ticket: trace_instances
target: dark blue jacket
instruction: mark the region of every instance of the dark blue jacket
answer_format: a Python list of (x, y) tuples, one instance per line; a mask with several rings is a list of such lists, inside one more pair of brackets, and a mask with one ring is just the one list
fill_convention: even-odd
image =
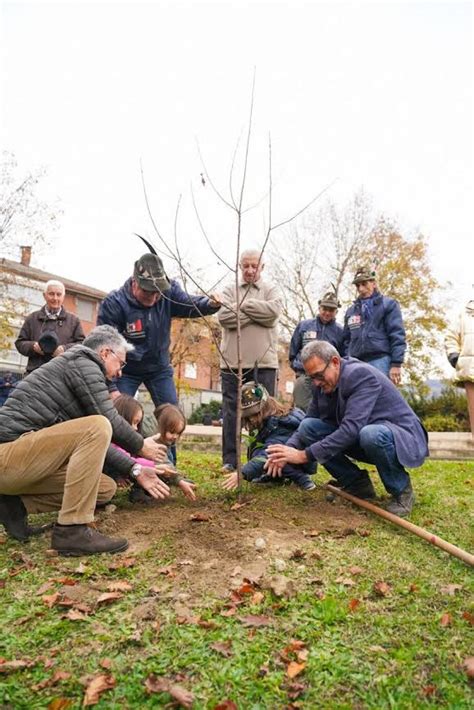
[[(287, 415), (279, 416), (271, 416), (265, 419), (260, 429), (250, 445), (247, 453), (249, 461), (242, 468), (242, 474), (246, 480), (251, 480), (265, 473), (264, 466), (268, 457), (266, 447), (272, 444), (286, 444), (288, 440), (295, 432), (305, 416), (304, 412), (298, 408), (294, 408)], [(314, 472), (314, 466), (310, 466), (310, 472)], [(305, 466), (301, 468), (305, 471)]]
[(289, 359), (291, 367), (297, 374), (304, 373), (304, 368), (301, 362), (300, 355), (301, 351), (305, 345), (316, 340), (320, 340), (329, 342), (338, 350), (339, 354), (344, 355), (342, 348), (343, 344), (343, 328), (334, 320), (327, 324), (322, 323), (318, 315), (316, 318), (304, 320), (298, 324), (291, 339), (289, 353)]
[[(335, 390), (328, 395), (324, 394), (320, 387), (314, 387), (313, 399), (308, 410), (306, 417), (318, 418), (336, 427), (335, 431), (320, 441), (309, 446), (305, 450), (309, 460), (325, 463), (338, 454), (346, 451), (357, 443), (361, 429), (369, 424), (382, 424), (388, 427), (393, 433), (397, 457), (401, 465), (412, 468), (420, 466), (428, 455), (427, 434), (420, 421), (393, 383), (383, 373), (369, 365), (353, 358), (342, 358), (339, 381)], [(286, 444), (303, 449), (297, 431)]]
[(343, 348), (344, 354), (366, 362), (388, 354), (391, 359), (391, 364), (397, 366), (403, 364), (406, 347), (406, 339), (400, 307), (397, 301), (375, 291), (372, 316), (367, 320), (364, 319), (361, 299), (356, 299), (346, 312), (344, 319)]
[(112, 325), (136, 348), (127, 355), (127, 363), (123, 372), (132, 374), (147, 371), (153, 371), (169, 366), (169, 355), (171, 319), (175, 317), (182, 318), (194, 318), (215, 313), (220, 306), (211, 306), (209, 298), (189, 295), (181, 289), (177, 281), (171, 280), (171, 289), (164, 294), (154, 306), (146, 307), (137, 302), (131, 292), (131, 277), (122, 287), (109, 293), (99, 307), (97, 323)]

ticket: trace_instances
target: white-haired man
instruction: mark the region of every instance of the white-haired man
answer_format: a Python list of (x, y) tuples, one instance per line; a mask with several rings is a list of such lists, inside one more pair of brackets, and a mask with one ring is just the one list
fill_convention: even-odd
[(221, 347), (221, 374), (223, 405), (223, 431), (222, 444), (223, 472), (232, 472), (236, 467), (236, 425), (238, 360), (237, 353), (237, 310), (240, 309), (241, 339), (241, 352), (244, 383), (257, 379), (266, 389), (271, 396), (275, 395), (277, 382), (278, 364), (278, 322), (282, 307), (280, 294), (276, 286), (263, 281), (261, 275), (264, 268), (263, 255), (257, 250), (251, 249), (241, 253), (239, 265), (240, 269), (240, 276), (237, 294), (235, 282), (226, 287), (223, 292), (221, 309), (218, 315), (218, 319), (223, 329)]
[(64, 353), (68, 348), (83, 341), (85, 337), (79, 317), (65, 310), (63, 306), (65, 295), (65, 287), (62, 282), (55, 280), (50, 280), (46, 283), (44, 292), (45, 306), (27, 316), (15, 342), (15, 346), (22, 356), (28, 357), (26, 372), (28, 374), (53, 358)]
[(156, 443), (153, 438), (145, 439), (118, 414), (109, 395), (107, 380), (120, 375), (126, 360), (126, 353), (134, 348), (112, 326), (96, 327), (81, 344), (73, 346), (62, 357), (54, 359), (39, 368), (18, 384), (0, 411), (0, 522), (11, 537), (25, 541), (34, 533), (27, 523), (27, 512), (43, 512), (59, 510), (58, 521), (53, 530), (51, 546), (61, 554), (73, 556), (103, 552), (120, 552), (128, 546), (127, 540), (109, 538), (88, 525), (93, 521), (96, 504), (110, 501), (116, 489), (116, 484), (104, 471), (113, 471), (134, 480), (156, 499), (168, 497), (170, 489), (158, 477), (154, 468), (146, 469), (110, 445), (111, 440), (130, 453), (160, 462), (165, 460), (167, 448)]

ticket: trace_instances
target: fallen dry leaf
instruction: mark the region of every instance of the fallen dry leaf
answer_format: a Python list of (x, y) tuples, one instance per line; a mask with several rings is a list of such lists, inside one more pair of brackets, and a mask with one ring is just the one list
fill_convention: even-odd
[(190, 516), (190, 520), (193, 522), (207, 522), (211, 520), (210, 516), (202, 513), (195, 513)]
[(294, 561), (298, 561), (304, 559), (306, 556), (306, 552), (303, 550), (298, 548), (293, 551), (290, 555), (289, 559)]
[(255, 590), (254, 586), (250, 583), (246, 582), (237, 590), (239, 594), (252, 594)]
[(257, 605), (261, 603), (264, 599), (264, 595), (262, 592), (258, 591), (253, 594), (253, 595), (251, 599), (251, 604), (253, 605)]
[(86, 619), (86, 615), (81, 612), (78, 610), (73, 608), (69, 610), (66, 614), (64, 614), (62, 618), (66, 618), (72, 621), (81, 621)]
[(165, 692), (171, 695), (174, 700), (181, 706), (185, 708), (191, 708), (194, 700), (194, 695), (189, 691), (176, 684), (172, 681), (164, 677), (159, 677), (152, 674), (145, 680), (145, 687), (149, 693), (158, 693)]
[(463, 586), (459, 584), (449, 584), (440, 588), (441, 593), (453, 596), (459, 591), (463, 589)]
[(293, 681), (287, 685), (287, 695), (290, 700), (295, 700), (307, 690), (307, 685), (297, 681)]
[(124, 580), (117, 580), (112, 582), (107, 585), (107, 589), (111, 592), (128, 591), (132, 591), (133, 587), (128, 581)]
[(226, 610), (222, 611), (220, 615), (224, 617), (230, 617), (235, 615), (237, 611), (237, 607), (236, 606), (232, 606)]
[(56, 578), (55, 581), (65, 586), (74, 586), (77, 584), (77, 580), (74, 579), (70, 577), (63, 577), (61, 578)]
[(22, 670), (22, 669), (31, 667), (31, 666), (35, 665), (35, 661), (24, 659), (5, 661), (4, 659), (0, 659), (0, 673), (6, 673), (12, 671)]
[(260, 627), (272, 625), (273, 621), (268, 616), (260, 615), (246, 615), (248, 616), (238, 617), (238, 620), (246, 627)]
[(474, 614), (466, 611), (462, 613), (462, 618), (472, 625), (474, 625)]
[(349, 578), (344, 578), (340, 577), (335, 580), (335, 581), (340, 584), (344, 586), (355, 586), (356, 582), (353, 579)]
[(156, 573), (159, 574), (171, 577), (175, 577), (176, 575), (176, 569), (175, 565), (171, 564), (166, 566), (161, 567), (156, 570)]
[(107, 566), (109, 570), (115, 570), (132, 567), (136, 564), (136, 558), (131, 557), (129, 558), (127, 557), (111, 563)]
[(73, 701), (68, 698), (55, 698), (47, 705), (47, 710), (64, 710), (72, 705)]
[(376, 595), (381, 597), (385, 597), (389, 595), (391, 590), (391, 585), (383, 581), (381, 581), (374, 583), (373, 588), (373, 589)]
[(223, 642), (216, 642), (211, 644), (210, 647), (217, 652), (226, 657), (230, 657), (233, 655), (232, 648), (232, 640), (228, 639), (227, 641)]
[(107, 670), (110, 670), (112, 667), (112, 661), (110, 658), (106, 657), (99, 662), (99, 665), (103, 668)]
[(363, 569), (361, 567), (357, 566), (351, 566), (349, 569), (350, 574), (356, 576), (362, 573), (363, 571)]
[(238, 707), (234, 701), (227, 699), (225, 699), (214, 706), (213, 710), (238, 710)]
[(38, 596), (43, 596), (45, 592), (49, 590), (54, 586), (53, 582), (50, 580), (41, 585), (35, 593)]
[(303, 531), (303, 535), (307, 537), (316, 537), (320, 535), (321, 533), (321, 531), (316, 529), (312, 529), (308, 531)]
[(97, 600), (97, 604), (105, 603), (109, 603), (117, 600), (122, 598), (123, 596), (124, 595), (119, 592), (108, 592), (100, 595)]
[(50, 608), (51, 608), (56, 604), (57, 604), (61, 596), (59, 592), (56, 592), (51, 595), (46, 595), (42, 597), (42, 601)]
[(80, 564), (72, 571), (76, 574), (82, 575), (83, 574), (87, 571), (87, 565), (82, 562), (78, 563)]
[(434, 685), (428, 685), (422, 688), (422, 692), (425, 697), (429, 697), (433, 696), (436, 692), (438, 688)]
[(419, 587), (415, 584), (411, 584), (409, 587), (409, 592), (411, 593), (415, 593), (419, 591)]
[(266, 586), (272, 591), (275, 596), (280, 597), (284, 597), (289, 598), (296, 593), (294, 582), (289, 578), (283, 575), (275, 575), (270, 577)]
[(298, 663), (292, 660), (288, 665), (286, 670), (287, 676), (291, 679), (295, 677), (301, 673), (306, 667), (306, 663)]
[(469, 679), (474, 679), (474, 657), (467, 657), (463, 662), (462, 666), (466, 674)]
[(50, 687), (54, 685), (63, 680), (67, 680), (71, 677), (71, 673), (64, 671), (57, 670), (50, 678), (44, 680), (39, 683), (32, 686), (32, 690), (41, 690), (47, 687)]
[(452, 617), (450, 613), (444, 613), (441, 617), (440, 622), (440, 626), (445, 627), (450, 626), (452, 622)]
[(99, 674), (90, 681), (86, 689), (83, 704), (83, 706), (88, 706), (93, 705), (99, 702), (100, 696), (102, 693), (114, 687), (116, 682), (112, 675)]
[(252, 502), (250, 500), (245, 502), (239, 503), (237, 502), (230, 507), (230, 510), (233, 511), (241, 509), (243, 507), (244, 507)]
[(360, 604), (361, 603), (359, 599), (354, 598), (350, 600), (348, 604), (349, 611), (354, 611)]

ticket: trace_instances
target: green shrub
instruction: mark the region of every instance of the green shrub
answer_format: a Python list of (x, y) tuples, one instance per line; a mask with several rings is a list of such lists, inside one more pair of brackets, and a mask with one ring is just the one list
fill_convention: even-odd
[(188, 424), (200, 424), (202, 420), (204, 414), (210, 414), (212, 419), (215, 420), (219, 419), (219, 415), (222, 405), (222, 403), (216, 400), (211, 400), (208, 404), (204, 404), (198, 407), (191, 415), (188, 419)]
[(449, 432), (464, 431), (463, 423), (457, 420), (455, 416), (449, 415), (436, 414), (431, 416), (426, 417), (423, 423), (428, 432)]

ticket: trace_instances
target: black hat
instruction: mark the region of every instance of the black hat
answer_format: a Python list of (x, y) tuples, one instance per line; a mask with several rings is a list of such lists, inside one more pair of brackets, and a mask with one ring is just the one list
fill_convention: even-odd
[(247, 418), (260, 413), (263, 402), (267, 400), (269, 396), (268, 392), (265, 387), (252, 381), (243, 385), (241, 395), (242, 417)]
[(365, 281), (376, 280), (376, 273), (374, 267), (370, 265), (364, 265), (357, 269), (352, 283), (355, 285)]
[(170, 289), (171, 285), (164, 270), (163, 263), (159, 257), (154, 254), (148, 253), (141, 256), (135, 263), (133, 276), (139, 287), (145, 291), (156, 292), (163, 292)]
[(45, 355), (52, 355), (55, 351), (59, 345), (59, 341), (57, 336), (55, 332), (51, 331), (46, 331), (48, 332), (43, 333), (38, 340), (38, 344), (39, 344), (42, 350)]

